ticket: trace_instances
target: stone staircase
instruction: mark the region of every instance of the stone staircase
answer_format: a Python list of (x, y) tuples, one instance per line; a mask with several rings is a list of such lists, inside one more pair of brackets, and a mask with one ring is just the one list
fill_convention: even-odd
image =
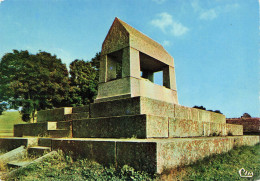
[[(104, 165), (114, 165), (119, 166), (128, 165), (133, 167), (138, 170), (161, 173), (165, 169), (175, 168), (180, 165), (186, 165), (211, 154), (225, 152), (236, 146), (248, 144), (255, 144), (259, 142), (259, 138), (253, 137), (243, 136), (243, 127), (240, 125), (234, 125), (226, 124), (226, 119), (224, 115), (216, 113), (169, 103), (144, 97), (134, 97), (110, 101), (93, 103), (86, 106), (71, 108), (60, 108), (52, 110), (40, 111), (38, 114), (38, 122), (29, 124), (15, 125), (14, 135), (22, 137), (40, 137), (37, 144), (28, 149), (28, 155), (39, 155), (51, 150), (61, 150), (65, 152), (71, 152), (76, 156), (81, 156), (91, 160), (94, 160)], [(14, 165), (21, 166), (28, 164), (21, 161), (20, 164), (16, 163), (9, 163)]]
[(27, 153), (23, 156), (18, 159), (11, 161), (7, 163), (8, 168), (18, 168), (30, 165), (33, 161), (42, 156), (50, 152), (51, 150), (51, 139), (49, 138), (39, 138), (38, 141), (37, 145), (31, 146), (27, 148)]
[[(72, 122), (73, 120), (84, 119), (89, 118), (89, 106), (78, 106), (80, 107), (70, 108), (60, 108), (52, 110), (47, 110), (39, 112), (40, 116), (36, 123), (22, 124), (18, 124), (14, 126), (14, 136), (17, 137), (35, 136), (44, 137), (57, 138), (68, 137), (72, 137)], [(64, 114), (60, 113), (62, 109), (67, 110), (65, 109), (69, 109), (71, 110), (68, 114)], [(44, 118), (41, 119), (41, 113)], [(65, 112), (67, 111), (62, 111)]]

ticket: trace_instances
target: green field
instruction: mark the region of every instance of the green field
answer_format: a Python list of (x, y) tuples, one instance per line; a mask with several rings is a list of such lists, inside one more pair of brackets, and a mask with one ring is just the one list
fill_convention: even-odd
[(3, 112), (2, 116), (1, 114), (0, 117), (0, 137), (5, 136), (13, 136), (13, 128), (14, 124), (20, 124), (24, 123), (21, 118), (21, 116), (19, 112), (17, 111), (13, 111), (15, 112)]

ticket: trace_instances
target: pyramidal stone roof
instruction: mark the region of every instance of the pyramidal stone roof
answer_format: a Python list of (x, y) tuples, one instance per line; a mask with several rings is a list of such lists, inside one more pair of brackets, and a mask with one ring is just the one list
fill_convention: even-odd
[(106, 54), (114, 52), (129, 46), (141, 52), (154, 58), (167, 64), (168, 65), (174, 66), (174, 61), (173, 59), (163, 47), (163, 46), (158, 43), (139, 31), (118, 18), (116, 17), (114, 20), (112, 25), (102, 45), (102, 54)]
[(137, 37), (140, 38), (150, 44), (166, 52), (166, 51), (161, 44), (158, 43), (147, 36), (141, 32), (129, 25), (123, 21), (116, 17), (114, 21), (119, 21), (124, 27), (129, 34)]

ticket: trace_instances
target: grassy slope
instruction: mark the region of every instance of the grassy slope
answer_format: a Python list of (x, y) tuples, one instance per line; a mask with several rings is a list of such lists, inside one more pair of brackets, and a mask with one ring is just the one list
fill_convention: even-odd
[(18, 111), (13, 111), (15, 112), (3, 112), (3, 115), (0, 115), (0, 136), (12, 136), (12, 134), (10, 135), (8, 134), (12, 133), (14, 123), (15, 124), (20, 124), (25, 123), (21, 120), (21, 116)]
[[(108, 168), (104, 167), (96, 163), (85, 160), (81, 160), (73, 161), (70, 156), (64, 156), (60, 154), (46, 160), (44, 162), (29, 166), (21, 171), (12, 179), (23, 180), (154, 180), (206, 180), (253, 180), (259, 179), (260, 171), (260, 164), (259, 160), (260, 156), (260, 144), (252, 147), (246, 146), (236, 148), (227, 153), (212, 156), (204, 159), (192, 165), (169, 171), (170, 172), (155, 177), (146, 173), (135, 172), (131, 167), (126, 166), (120, 170), (116, 170), (114, 167)], [(254, 177), (250, 179), (241, 178), (237, 171), (243, 167), (248, 171), (252, 171), (254, 173)]]

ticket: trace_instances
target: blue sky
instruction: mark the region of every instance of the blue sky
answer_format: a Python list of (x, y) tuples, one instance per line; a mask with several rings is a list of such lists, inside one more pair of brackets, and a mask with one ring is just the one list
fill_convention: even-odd
[[(192, 107), (196, 105), (202, 105), (208, 109), (219, 110), (229, 117), (239, 117), (246, 112), (255, 117), (260, 117), (259, 90), (259, 49), (258, 45), (259, 39), (259, 6), (257, 0), (131, 0), (4, 0), (0, 0), (0, 57), (13, 49), (24, 50), (35, 53), (39, 50), (45, 51), (55, 54), (67, 64), (76, 59), (90, 60), (101, 48), (102, 43), (115, 17), (118, 17), (164, 46), (167, 51), (174, 57), (179, 101), (181, 105)], [(161, 75), (157, 75), (156, 82), (160, 82)]]

